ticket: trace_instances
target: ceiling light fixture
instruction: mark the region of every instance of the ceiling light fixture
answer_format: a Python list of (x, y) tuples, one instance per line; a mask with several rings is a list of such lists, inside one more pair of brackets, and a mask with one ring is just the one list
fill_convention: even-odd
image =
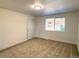
[(36, 10), (40, 10), (44, 8), (44, 7), (40, 2), (39, 0), (35, 0), (35, 2), (32, 6), (32, 8)]

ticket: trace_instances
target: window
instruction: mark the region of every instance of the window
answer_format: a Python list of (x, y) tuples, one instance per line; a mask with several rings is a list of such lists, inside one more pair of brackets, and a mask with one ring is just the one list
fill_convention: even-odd
[(51, 19), (46, 19), (46, 30), (49, 31), (54, 31), (54, 19), (53, 18)]
[(46, 19), (46, 23), (45, 30), (48, 31), (59, 31), (64, 32), (65, 30), (65, 18), (48, 18), (50, 19)]

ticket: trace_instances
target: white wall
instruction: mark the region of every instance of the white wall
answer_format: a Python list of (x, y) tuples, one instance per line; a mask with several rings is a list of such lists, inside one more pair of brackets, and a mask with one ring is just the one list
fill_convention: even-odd
[(16, 12), (5, 9), (1, 9), (0, 7), (0, 50), (3, 49), (7, 48), (16, 44), (23, 42), (27, 40), (27, 20), (31, 19), (32, 17), (33, 16), (26, 15)]
[[(36, 30), (35, 37), (37, 37), (44, 38), (58, 41), (70, 43), (75, 44), (77, 44), (77, 29), (78, 31), (77, 27), (78, 29), (77, 24), (77, 13), (75, 12), (71, 13), (59, 14), (56, 15), (48, 16), (41, 17), (37, 17), (35, 21), (36, 28), (35, 32)], [(65, 24), (66, 22), (65, 26), (66, 24), (65, 31), (66, 32), (55, 32), (51, 31), (53, 32), (49, 31), (45, 31), (45, 19), (50, 18), (51, 17), (66, 17), (66, 19)]]
[(35, 27), (34, 22), (34, 17), (30, 17), (32, 18), (29, 18), (28, 23), (28, 39), (32, 39), (34, 36), (34, 27), (35, 29), (34, 25)]

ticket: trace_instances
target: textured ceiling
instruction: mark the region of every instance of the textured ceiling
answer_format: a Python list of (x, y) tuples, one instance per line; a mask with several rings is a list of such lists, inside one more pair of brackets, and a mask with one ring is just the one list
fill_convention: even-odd
[(31, 8), (30, 7), (34, 2), (34, 0), (0, 0), (0, 7), (3, 8), (4, 8), (16, 11), (24, 13), (32, 14), (30, 15), (36, 16), (49, 15), (61, 13), (73, 11), (78, 11), (79, 9), (79, 0), (40, 0), (40, 2), (46, 7), (43, 9), (38, 11), (34, 10)]

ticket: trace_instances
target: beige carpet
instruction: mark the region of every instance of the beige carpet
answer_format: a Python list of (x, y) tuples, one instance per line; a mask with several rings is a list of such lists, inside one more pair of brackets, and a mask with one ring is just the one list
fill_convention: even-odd
[(78, 57), (77, 49), (75, 45), (68, 44), (60, 42), (50, 40), (40, 39), (32, 39), (30, 40), (29, 40), (21, 44), (15, 46), (7, 49), (0, 52), (0, 57), (9, 58), (7, 57), (11, 58), (15, 58), (13, 57), (18, 58), (18, 57), (21, 58), (29, 57), (33, 58), (31, 57), (36, 58), (51, 58), (55, 57), (53, 58), (58, 57), (56, 58), (60, 57), (64, 58), (63, 57), (69, 58), (70, 57)]

